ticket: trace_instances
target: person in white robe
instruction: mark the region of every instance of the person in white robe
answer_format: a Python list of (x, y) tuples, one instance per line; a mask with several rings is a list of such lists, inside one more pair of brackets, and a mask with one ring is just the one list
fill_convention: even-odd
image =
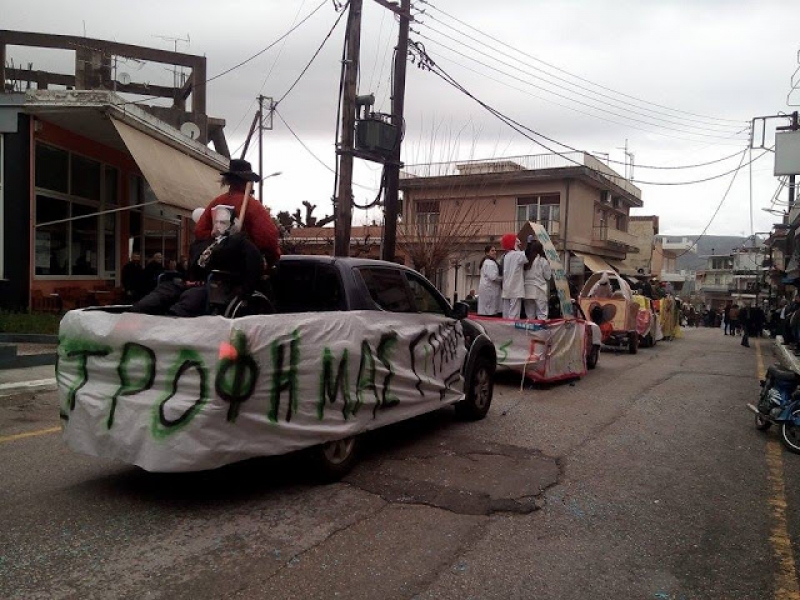
[(478, 290), (478, 307), (477, 311), (479, 315), (494, 316), (501, 314), (501, 294), (502, 278), (498, 264), (496, 260), (497, 251), (493, 244), (485, 247), (485, 255), (481, 261), (480, 270), (480, 280)]
[(520, 242), (515, 234), (505, 234), (502, 239), (502, 248), (507, 251), (503, 258), (503, 278), (501, 295), (503, 300), (503, 318), (512, 319), (519, 319), (524, 295), (524, 280), (523, 269), (527, 259), (524, 251), (520, 250)]
[(525, 312), (528, 319), (547, 319), (548, 311), (549, 281), (552, 275), (551, 266), (544, 254), (543, 244), (535, 239), (530, 239), (526, 251), (528, 261), (524, 268), (524, 288), (525, 292), (524, 299)]

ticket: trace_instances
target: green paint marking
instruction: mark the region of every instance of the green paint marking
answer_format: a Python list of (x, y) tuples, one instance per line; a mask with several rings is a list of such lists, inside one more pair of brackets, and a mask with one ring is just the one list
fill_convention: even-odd
[(349, 353), (347, 349), (343, 350), (341, 359), (339, 360), (335, 378), (333, 376), (335, 358), (330, 348), (326, 347), (323, 352), (323, 366), (320, 378), (319, 393), (317, 405), (317, 415), (319, 420), (323, 420), (326, 401), (334, 406), (341, 392), (343, 398), (342, 413), (345, 420), (359, 408), (352, 404), (348, 374), (349, 358)]
[[(181, 349), (177, 359), (173, 364), (168, 373), (166, 387), (166, 393), (163, 398), (154, 405), (152, 419), (151, 431), (154, 438), (163, 440), (183, 429), (192, 421), (209, 399), (208, 380), (208, 370), (198, 352), (192, 349)], [(200, 382), (199, 395), (195, 402), (178, 417), (174, 419), (167, 419), (165, 412), (165, 407), (168, 401), (178, 393), (178, 385), (182, 376), (191, 369), (196, 370), (200, 376)]]
[(103, 357), (109, 355), (112, 350), (110, 346), (87, 340), (81, 340), (62, 338), (59, 343), (57, 355), (60, 369), (72, 360), (77, 360), (76, 371), (77, 377), (70, 388), (60, 409), (60, 415), (62, 419), (68, 420), (70, 413), (75, 409), (77, 392), (88, 382), (87, 360), (91, 356)]
[(497, 361), (499, 363), (504, 363), (508, 357), (508, 349), (512, 344), (514, 340), (510, 340), (498, 348), (500, 355)]
[[(272, 388), (270, 394), (270, 405), (268, 417), (271, 422), (277, 423), (279, 417), (280, 399), (282, 392), (289, 390), (289, 404), (286, 416), (286, 422), (290, 421), (293, 414), (297, 410), (299, 377), (298, 371), (299, 357), (299, 336), (297, 328), (289, 336), (284, 336), (283, 341), (277, 340), (271, 344), (271, 351), (273, 363)], [(284, 370), (287, 338), (289, 342), (289, 370)]]
[[(112, 397), (110, 410), (107, 422), (107, 429), (112, 429), (118, 397), (123, 396), (129, 396), (150, 389), (154, 383), (156, 371), (156, 357), (153, 350), (140, 344), (129, 342), (124, 345), (121, 358), (117, 368), (120, 386)], [(138, 379), (134, 375), (137, 366), (142, 367)]]

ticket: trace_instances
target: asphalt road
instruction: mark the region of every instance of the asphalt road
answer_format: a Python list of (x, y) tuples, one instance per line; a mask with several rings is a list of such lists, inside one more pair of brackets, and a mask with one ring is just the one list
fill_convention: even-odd
[(299, 457), (252, 460), (208, 473), (161, 475), (70, 453), (59, 438), (56, 394), (0, 398), (0, 599), (72, 598), (201, 599), (209, 598), (520, 599), (799, 599), (800, 528), (800, 457), (782, 450), (775, 432), (759, 433), (744, 405), (758, 397), (758, 366), (772, 363), (772, 341), (764, 340), (748, 349), (718, 330), (688, 330), (683, 338), (632, 354), (602, 353), (598, 369), (576, 383), (520, 388), (516, 376), (500, 377), (489, 416), (479, 423), (459, 423), (449, 409), (370, 435), (362, 462), (345, 481), (325, 486), (311, 482)]

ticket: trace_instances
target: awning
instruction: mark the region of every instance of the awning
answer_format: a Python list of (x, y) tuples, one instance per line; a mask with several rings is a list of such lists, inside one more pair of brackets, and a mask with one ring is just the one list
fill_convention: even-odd
[(593, 272), (608, 271), (616, 271), (611, 265), (602, 258), (597, 256), (573, 251), (574, 254), (582, 258), (586, 267)]
[(220, 174), (218, 170), (118, 120), (110, 119), (157, 198), (161, 203), (191, 211), (196, 208), (204, 206), (212, 199), (220, 194)]

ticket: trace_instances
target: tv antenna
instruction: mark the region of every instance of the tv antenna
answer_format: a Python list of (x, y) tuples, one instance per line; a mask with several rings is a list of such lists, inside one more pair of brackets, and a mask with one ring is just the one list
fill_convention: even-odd
[[(185, 38), (159, 35), (152, 35), (155, 37), (173, 43), (173, 51), (177, 53), (178, 51), (178, 43), (183, 41), (187, 46), (187, 51), (191, 41), (189, 33), (188, 32)], [(175, 88), (182, 87), (184, 82), (184, 74), (183, 67), (180, 68), (180, 84), (179, 82), (177, 65), (173, 65), (173, 87)]]

